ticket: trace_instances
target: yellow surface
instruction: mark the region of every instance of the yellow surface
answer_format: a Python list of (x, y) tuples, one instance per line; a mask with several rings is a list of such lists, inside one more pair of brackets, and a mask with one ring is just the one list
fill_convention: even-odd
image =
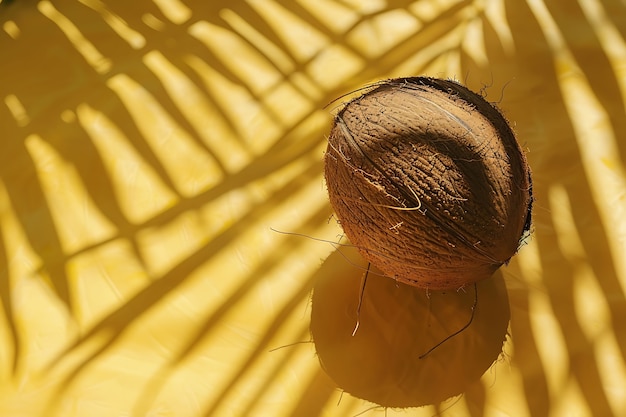
[[(0, 352), (0, 415), (14, 417), (185, 416), (407, 416), (626, 416), (626, 141), (626, 6), (616, 0), (473, 0), (281, 0), (142, 0), (106, 2), (98, 0), (6, 0), (0, 3)], [(411, 75), (454, 77), (498, 104), (515, 128), (534, 172), (534, 235), (503, 271), (511, 312), (509, 336), (499, 361), (459, 397), (419, 409), (384, 409), (342, 393), (321, 368), (309, 333), (311, 292), (324, 260), (335, 249), (327, 243), (274, 231), (292, 232), (334, 241), (341, 232), (331, 216), (322, 179), (322, 157), (333, 106), (323, 109), (333, 98), (377, 79)]]

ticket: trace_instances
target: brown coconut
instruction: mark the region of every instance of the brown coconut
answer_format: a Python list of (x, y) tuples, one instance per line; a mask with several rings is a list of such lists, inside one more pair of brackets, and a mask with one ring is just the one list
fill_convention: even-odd
[(454, 81), (422, 77), (411, 77), (388, 80), (375, 85), (364, 94), (348, 102), (336, 115), (325, 155), (325, 177), (331, 204), (349, 241), (356, 246), (364, 258), (394, 279), (420, 288), (443, 289), (459, 288), (489, 277), (517, 252), (522, 234), (529, 229), (532, 199), (530, 173), (525, 157), (508, 123), (498, 110), (482, 97)]

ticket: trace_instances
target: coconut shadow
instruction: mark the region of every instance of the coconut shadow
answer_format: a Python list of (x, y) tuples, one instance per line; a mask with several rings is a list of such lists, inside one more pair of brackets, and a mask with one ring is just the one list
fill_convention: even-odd
[(311, 331), (321, 366), (340, 388), (353, 396), (387, 407), (415, 407), (438, 403), (463, 392), (482, 375), (500, 355), (506, 335), (510, 314), (507, 293), (501, 273), (478, 283), (478, 303), (472, 324), (464, 331), (444, 343), (423, 359), (418, 358), (432, 347), (467, 324), (475, 298), (473, 288), (458, 291), (430, 292), (398, 283), (372, 269), (369, 274), (359, 318), (360, 323), (357, 333), (352, 336), (357, 319), (357, 308), (362, 277), (366, 263), (354, 248), (341, 248), (329, 256), (320, 270), (314, 286), (312, 304)]

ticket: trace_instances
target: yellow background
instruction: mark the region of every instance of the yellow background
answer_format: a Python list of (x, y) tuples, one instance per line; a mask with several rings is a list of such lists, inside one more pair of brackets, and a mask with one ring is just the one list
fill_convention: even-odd
[[(536, 416), (626, 416), (626, 173), (626, 6), (618, 0), (229, 0), (41, 0), (0, 2), (0, 405), (0, 416), (91, 416), (351, 416), (355, 415)], [(334, 98), (379, 79), (413, 74), (455, 78), (497, 104), (512, 123), (533, 170), (535, 201), (533, 236), (503, 272), (511, 309), (510, 335), (498, 362), (462, 395), (440, 405), (408, 410), (385, 410), (341, 392), (321, 369), (313, 343), (289, 344), (309, 341), (310, 291), (323, 260), (334, 250), (330, 244), (274, 231), (285, 231), (334, 241), (341, 232), (331, 215), (322, 178), (322, 157), (334, 105), (324, 108)]]

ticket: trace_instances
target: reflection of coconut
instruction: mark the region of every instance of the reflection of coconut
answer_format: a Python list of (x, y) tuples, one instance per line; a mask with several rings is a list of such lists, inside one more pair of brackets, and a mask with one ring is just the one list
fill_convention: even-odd
[(529, 227), (529, 215), (532, 197), (529, 170), (524, 156), (507, 122), (498, 111), (481, 97), (455, 82), (429, 78), (392, 79), (376, 85), (370, 91), (346, 104), (336, 115), (325, 158), (325, 175), (331, 203), (347, 236), (360, 250), (363, 256), (387, 275), (407, 284), (430, 289), (455, 289), (491, 276), (498, 267), (509, 260), (517, 250), (522, 233)]
[(352, 395), (388, 407), (412, 407), (437, 403), (465, 391), (469, 385), (479, 379), (500, 354), (506, 334), (509, 317), (508, 297), (502, 278), (498, 273), (491, 280), (483, 280), (477, 284), (479, 300), (472, 325), (458, 335), (448, 340), (423, 359), (418, 358), (439, 342), (467, 324), (475, 296), (471, 287), (466, 291), (430, 292), (429, 296), (423, 290), (394, 282), (373, 268), (369, 275), (360, 314), (360, 325), (356, 334), (351, 336), (357, 320), (357, 307), (363, 270), (353, 264), (367, 265), (354, 249), (344, 248), (327, 259), (318, 273), (313, 292), (311, 330), (317, 353), (324, 369), (340, 388)]

